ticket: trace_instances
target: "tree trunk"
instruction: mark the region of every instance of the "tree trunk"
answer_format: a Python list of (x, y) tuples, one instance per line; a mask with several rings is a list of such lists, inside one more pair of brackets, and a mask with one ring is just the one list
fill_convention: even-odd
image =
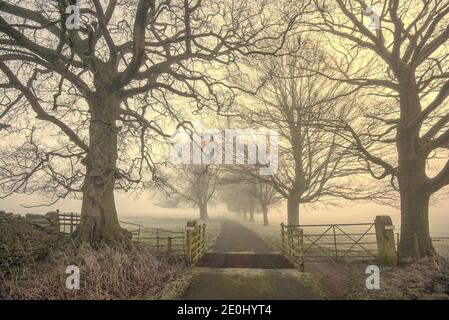
[(304, 176), (305, 174), (303, 167), (304, 162), (303, 157), (303, 142), (301, 138), (303, 136), (301, 126), (297, 123), (297, 119), (300, 119), (301, 115), (298, 108), (296, 111), (296, 120), (293, 112), (289, 116), (289, 125), (290, 139), (292, 150), (292, 155), (295, 163), (294, 168), (295, 171), (293, 184), (289, 192), (287, 203), (288, 225), (299, 225), (299, 202), (300, 197), (306, 188)]
[(407, 191), (414, 186), (408, 186), (408, 188), (402, 187), (403, 191), (401, 189), (401, 233), (399, 251), (399, 256), (401, 260), (409, 258), (419, 258), (433, 255), (434, 251), (431, 240), (429, 228), (428, 215), (429, 196), (425, 194), (421, 194), (412, 192), (408, 193)]
[(288, 225), (299, 225), (299, 201), (296, 195), (297, 194), (292, 194), (288, 197), (287, 202)]
[(269, 226), (268, 213), (268, 209), (266, 205), (262, 205), (261, 207), (262, 207), (263, 218), (264, 226)]
[(131, 233), (120, 227), (116, 210), (114, 196), (114, 190), (116, 175), (117, 149), (117, 129), (115, 121), (120, 100), (112, 94), (106, 94), (94, 97), (90, 102), (91, 121), (89, 131), (89, 152), (83, 162), (86, 167), (86, 174), (83, 189), (83, 195), (80, 224), (75, 232), (74, 237), (79, 240), (84, 241), (98, 241), (123, 240), (131, 238)]
[(249, 220), (250, 222), (254, 222), (254, 205), (251, 204), (249, 208), (250, 217)]
[(244, 220), (248, 220), (247, 213), (247, 211), (245, 207), (243, 210), (243, 218)]
[(206, 202), (205, 204), (201, 204), (199, 205), (200, 213), (200, 218), (201, 220), (205, 220), (208, 219), (208, 207)]
[(426, 163), (425, 159), (414, 152), (413, 139), (410, 139), (410, 135), (403, 134), (399, 140), (398, 146), (399, 156), (399, 184), (400, 196), (401, 218), (401, 234), (399, 250), (400, 259), (415, 258), (424, 257), (433, 255), (434, 250), (431, 242), (429, 224), (429, 205), (430, 195), (427, 189), (425, 169)]
[(399, 255), (401, 259), (431, 256), (434, 252), (430, 237), (428, 209), (430, 196), (427, 185), (426, 166), (426, 156), (422, 151), (419, 139), (420, 135), (420, 126), (411, 126), (410, 124), (420, 113), (421, 109), (417, 86), (412, 72), (407, 70), (400, 70), (397, 76), (401, 79), (400, 84), (400, 102), (401, 114), (400, 121), (397, 132), (397, 144), (399, 168), (398, 178), (400, 194), (401, 216), (401, 235), (399, 249)]
[(237, 212), (238, 217), (242, 217), (242, 211), (240, 208)]

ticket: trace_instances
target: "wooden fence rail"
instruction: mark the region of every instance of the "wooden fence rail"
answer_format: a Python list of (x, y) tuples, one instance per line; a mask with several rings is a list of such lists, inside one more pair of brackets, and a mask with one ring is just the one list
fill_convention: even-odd
[[(70, 234), (74, 232), (81, 220), (80, 214), (76, 213), (60, 213), (57, 211), (58, 213), (60, 229), (61, 232)], [(124, 226), (129, 231), (133, 234), (133, 238), (136, 237), (138, 241), (141, 231), (142, 225), (127, 222), (119, 221), (120, 225)]]
[[(134, 223), (119, 221), (121, 226), (131, 232), (133, 240), (144, 243), (151, 248), (155, 256), (172, 260), (184, 260), (189, 264), (195, 264), (204, 253), (205, 249), (206, 233), (206, 224), (197, 226), (196, 221), (189, 221), (185, 230), (166, 230), (158, 228), (147, 228), (142, 225)], [(75, 231), (80, 222), (80, 215), (76, 213), (58, 213), (60, 228), (61, 232), (69, 234)]]
[(162, 258), (173, 259), (178, 260), (185, 259), (185, 245), (186, 247), (185, 240), (186, 236), (184, 230), (166, 230), (155, 228), (148, 228), (142, 227), (140, 231), (139, 240), (147, 245), (151, 248), (155, 255)]
[(61, 228), (61, 232), (66, 233), (73, 233), (76, 228), (80, 222), (80, 215), (75, 213), (59, 213), (59, 211), (58, 210), (59, 223)]

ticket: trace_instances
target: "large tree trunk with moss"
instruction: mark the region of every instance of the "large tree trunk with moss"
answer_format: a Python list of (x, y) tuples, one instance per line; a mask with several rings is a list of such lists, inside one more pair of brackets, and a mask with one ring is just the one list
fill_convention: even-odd
[(430, 194), (427, 184), (428, 179), (425, 172), (426, 166), (426, 154), (423, 154), (419, 144), (419, 129), (409, 125), (418, 115), (421, 111), (417, 87), (411, 71), (405, 71), (400, 74), (401, 82), (400, 96), (401, 116), (397, 134), (397, 144), (399, 167), (399, 176), (398, 176), (400, 195), (401, 215), (401, 233), (399, 249), (400, 259), (430, 256), (434, 253), (431, 241), (429, 226), (429, 214), (428, 216)]
[(131, 239), (131, 234), (125, 229), (121, 228), (119, 223), (115, 204), (114, 193), (114, 189), (117, 171), (116, 169), (117, 155), (117, 131), (116, 122), (118, 109), (120, 101), (117, 97), (112, 94), (100, 94), (90, 100), (90, 105), (91, 119), (89, 131), (90, 140), (88, 156), (83, 160), (86, 167), (86, 175), (83, 190), (83, 195), (80, 224), (74, 235), (78, 240), (87, 241), (99, 241), (120, 240)]
[(429, 228), (429, 214), (428, 216), (429, 196), (425, 193), (416, 192), (417, 187), (409, 180), (415, 180), (412, 178), (401, 183), (401, 233), (399, 249), (399, 256), (401, 260), (409, 258), (419, 258), (433, 255), (434, 251), (431, 240)]
[(430, 235), (429, 220), (429, 205), (430, 195), (426, 183), (427, 178), (425, 172), (426, 160), (422, 157), (414, 152), (415, 145), (413, 140), (408, 133), (399, 138), (398, 148), (400, 161), (399, 170), (399, 184), (400, 196), (401, 218), (401, 233), (399, 249), (399, 253), (400, 259), (414, 258), (430, 256), (434, 253)]

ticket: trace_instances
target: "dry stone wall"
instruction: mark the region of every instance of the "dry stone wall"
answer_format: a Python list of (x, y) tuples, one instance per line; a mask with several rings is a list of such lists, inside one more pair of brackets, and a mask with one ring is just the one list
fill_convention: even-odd
[(58, 212), (50, 212), (44, 215), (30, 214), (23, 216), (13, 214), (0, 211), (0, 266), (23, 263), (30, 259), (40, 258), (46, 255), (49, 251), (58, 241), (61, 236)]

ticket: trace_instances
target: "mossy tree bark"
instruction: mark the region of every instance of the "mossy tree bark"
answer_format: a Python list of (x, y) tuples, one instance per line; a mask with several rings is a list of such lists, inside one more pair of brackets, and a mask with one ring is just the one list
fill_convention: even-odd
[(413, 72), (404, 67), (396, 70), (400, 85), (399, 91), (401, 115), (399, 126), (397, 132), (398, 168), (398, 178), (400, 194), (401, 218), (401, 235), (399, 249), (401, 259), (430, 256), (434, 254), (434, 250), (431, 241), (429, 223), (429, 202), (431, 194), (430, 191), (429, 179), (426, 174), (427, 154), (424, 150), (420, 141), (420, 131), (418, 126), (410, 126), (410, 123), (422, 112), (418, 93), (418, 89)]
[(130, 239), (131, 235), (128, 231), (120, 227), (115, 204), (114, 193), (115, 182), (117, 177), (117, 128), (116, 124), (117, 114), (120, 103), (120, 99), (115, 95), (111, 93), (104, 92), (93, 97), (90, 101), (91, 120), (89, 130), (90, 142), (88, 156), (83, 160), (86, 167), (86, 174), (83, 189), (83, 196), (80, 225), (75, 232), (75, 238), (85, 241), (97, 241), (120, 240)]

